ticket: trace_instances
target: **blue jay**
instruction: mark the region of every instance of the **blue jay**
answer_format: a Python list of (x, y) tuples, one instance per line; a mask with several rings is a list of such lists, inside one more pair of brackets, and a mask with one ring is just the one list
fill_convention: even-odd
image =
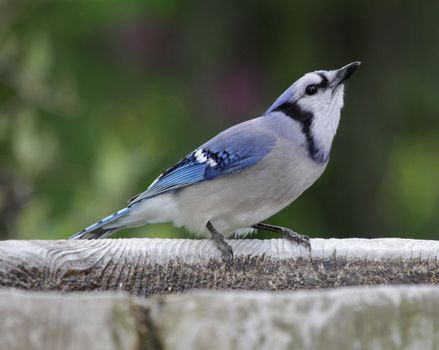
[(120, 229), (152, 223), (172, 222), (176, 227), (183, 227), (200, 236), (210, 236), (226, 262), (233, 258), (232, 247), (223, 239), (235, 233), (262, 230), (277, 232), (292, 242), (310, 248), (309, 238), (298, 234), (290, 229), (261, 223), (290, 204), (318, 179), (327, 166), (332, 143), (339, 123), (340, 113), (343, 106), (344, 83), (359, 66), (361, 62), (353, 62), (337, 70), (321, 70), (305, 74), (285, 91), (262, 116), (238, 124), (222, 132), (193, 151), (175, 165), (164, 172), (142, 193), (130, 199), (126, 207), (73, 235), (70, 239), (94, 239), (103, 238)]

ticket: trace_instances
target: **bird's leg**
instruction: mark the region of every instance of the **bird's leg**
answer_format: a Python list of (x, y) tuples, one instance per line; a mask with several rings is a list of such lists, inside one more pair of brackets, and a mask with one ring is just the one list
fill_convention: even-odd
[(206, 225), (206, 228), (210, 231), (211, 235), (211, 239), (212, 239), (216, 247), (221, 251), (222, 257), (224, 262), (229, 263), (233, 260), (233, 251), (231, 247), (225, 240), (223, 235), (214, 228), (210, 221), (208, 221)]
[(309, 236), (301, 235), (288, 228), (262, 223), (258, 223), (260, 224), (253, 225), (252, 227), (258, 230), (262, 230), (274, 232), (279, 233), (285, 238), (291, 242), (305, 246), (309, 251), (311, 248)]

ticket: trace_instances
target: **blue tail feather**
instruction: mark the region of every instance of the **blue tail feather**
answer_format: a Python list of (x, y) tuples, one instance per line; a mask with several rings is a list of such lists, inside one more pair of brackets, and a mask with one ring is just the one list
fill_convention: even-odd
[(118, 227), (104, 228), (111, 223), (115, 223), (119, 219), (124, 216), (127, 215), (130, 209), (128, 208), (124, 208), (108, 216), (89, 226), (83, 230), (76, 233), (69, 237), (68, 239), (95, 239), (104, 238), (108, 236), (115, 231), (124, 227), (122, 226)]

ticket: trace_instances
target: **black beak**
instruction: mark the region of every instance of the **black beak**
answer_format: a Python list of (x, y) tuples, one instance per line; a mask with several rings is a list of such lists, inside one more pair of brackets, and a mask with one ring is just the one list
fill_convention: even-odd
[(336, 74), (333, 82), (331, 85), (335, 87), (341, 84), (349, 78), (356, 70), (360, 65), (361, 64), (360, 60), (355, 62), (351, 63), (337, 70), (336, 69)]

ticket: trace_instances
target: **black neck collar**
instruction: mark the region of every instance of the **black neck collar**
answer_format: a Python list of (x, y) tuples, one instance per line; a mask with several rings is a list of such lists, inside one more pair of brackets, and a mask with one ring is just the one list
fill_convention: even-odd
[(296, 103), (286, 102), (281, 105), (273, 110), (273, 112), (281, 112), (292, 119), (297, 121), (301, 124), (303, 133), (306, 139), (307, 145), (307, 150), (310, 157), (315, 161), (321, 163), (322, 161), (319, 150), (311, 130), (311, 127), (314, 116), (312, 112), (305, 111)]

